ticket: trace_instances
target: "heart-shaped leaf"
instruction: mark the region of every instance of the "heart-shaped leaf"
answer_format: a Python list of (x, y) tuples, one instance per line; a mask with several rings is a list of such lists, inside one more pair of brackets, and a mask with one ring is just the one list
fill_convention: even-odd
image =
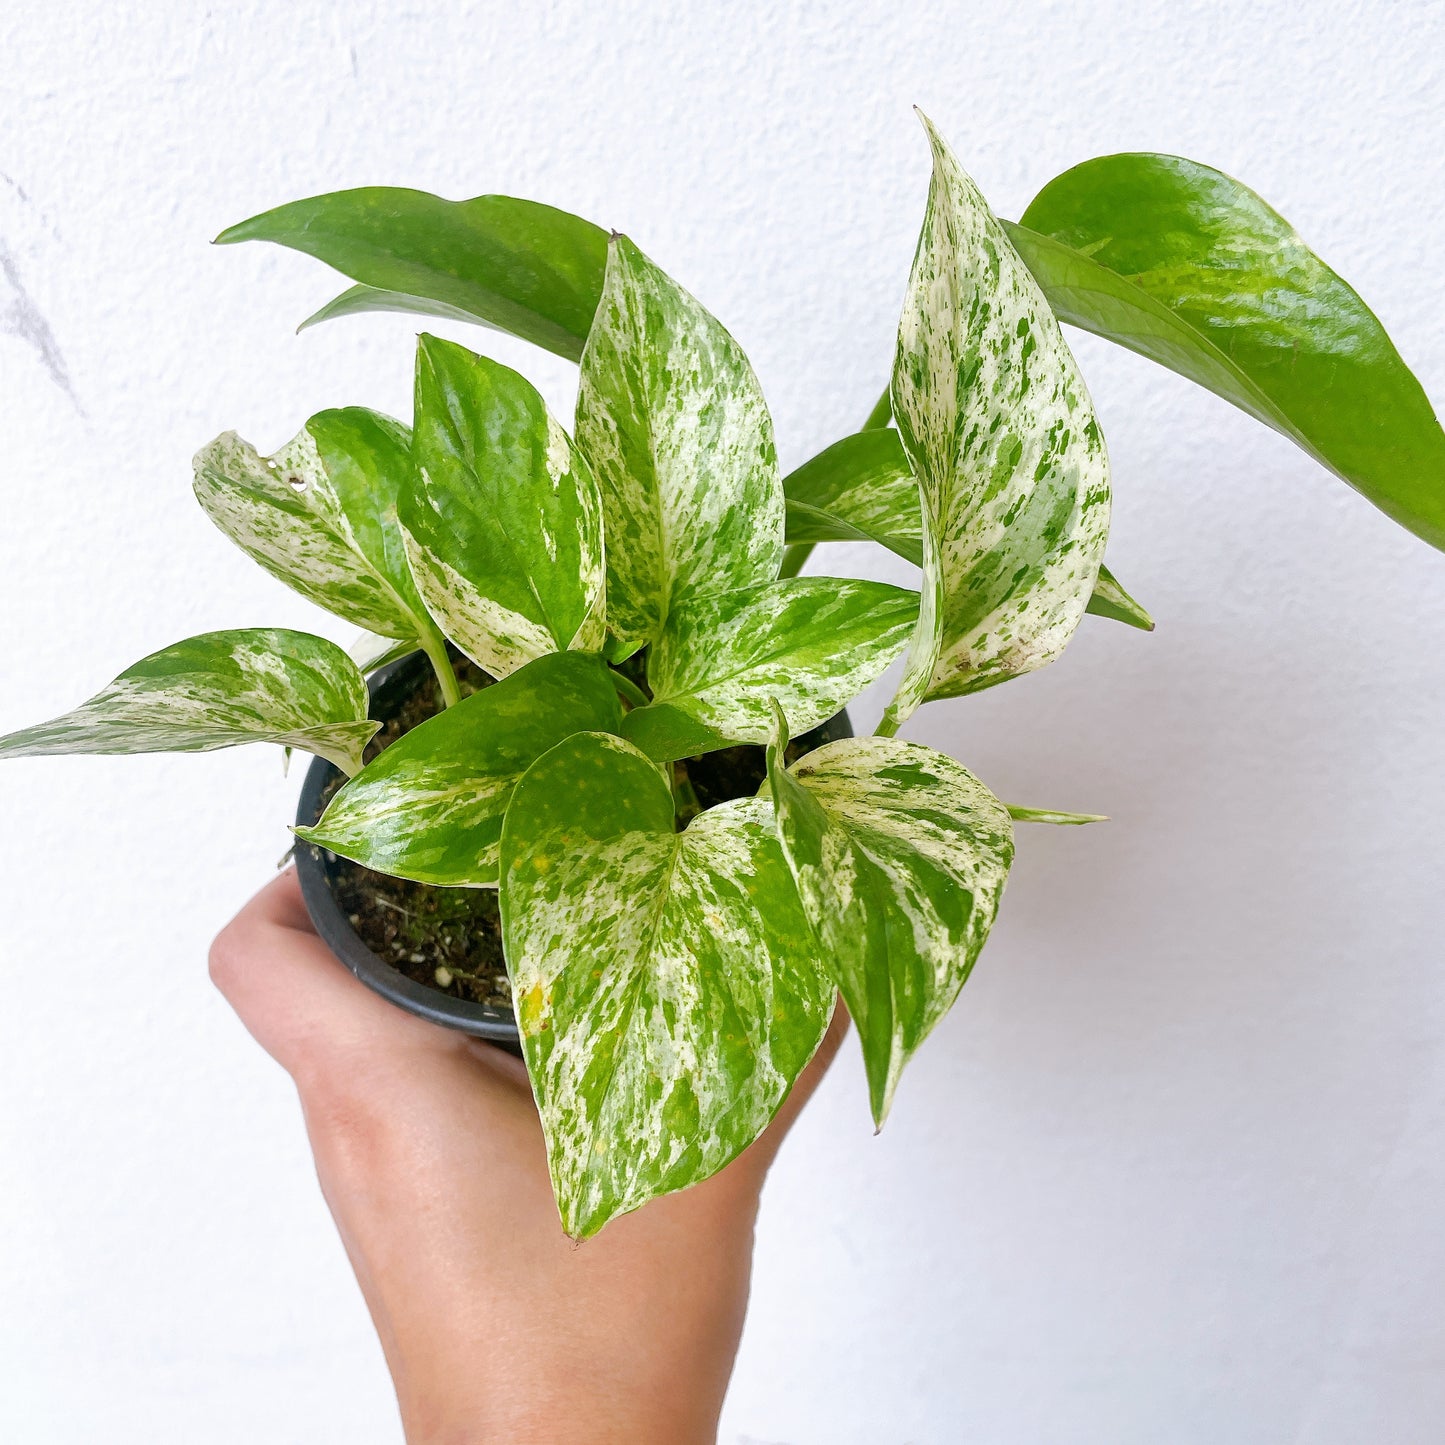
[(598, 477), (606, 520), (609, 612), (613, 656), (621, 658), (656, 639), (671, 610), (702, 596), (745, 587), (776, 578), (783, 548), (783, 503), (771, 421), (753, 370), (734, 339), (699, 303), (647, 259), (625, 236), (612, 241), (601, 304), (582, 359), (576, 418), (576, 438)]
[[(813, 577), (780, 580), (687, 604), (674, 610), (648, 657), (648, 679), (656, 707), (674, 709), (692, 719), (714, 739), (703, 749), (682, 730), (679, 741), (690, 746), (685, 756), (729, 743), (767, 743), (772, 731), (772, 701), (780, 702), (793, 733), (806, 732), (835, 714), (880, 675), (905, 646), (917, 618), (918, 594), (884, 584), (853, 579)], [(649, 708), (630, 713), (622, 731), (653, 757), (661, 756)]]
[(1427, 397), (1379, 322), (1355, 291), (1309, 249), (1290, 225), (1250, 189), (1213, 168), (1175, 156), (1148, 153), (1105, 156), (1078, 165), (1046, 185), (1009, 233), (1061, 319), (1124, 345), (1197, 382), (1289, 437), (1402, 525), (1437, 548), (1445, 549), (1445, 436)]
[(87, 753), (126, 754), (159, 751), (200, 752), (256, 741), (273, 742), (318, 754), (351, 775), (361, 767), (361, 752), (379, 726), (367, 717), (368, 693), (360, 671), (341, 648), (319, 637), (282, 629), (246, 629), (203, 634), (162, 649), (128, 668), (103, 690), (69, 713), (0, 739), (0, 757)]
[(427, 720), (393, 742), (333, 797), (317, 825), (296, 830), (299, 836), (377, 871), (435, 885), (490, 886), (498, 881), (498, 849), (504, 814), (518, 779), (539, 756), (575, 732), (618, 730), (622, 710), (605, 666), (598, 655), (570, 652), (545, 655)]
[(411, 483), (411, 432), (400, 423), (362, 407), (317, 413), (288, 445), (267, 459), (234, 433), (225, 433), (196, 455), (194, 489), (200, 504), (218, 527), (273, 575), (319, 605), (371, 631), (390, 638), (415, 640), (435, 633), (411, 578), (397, 516), (398, 494)]
[(387, 187), (368, 187), (313, 197), (276, 208), (229, 228), (216, 239), (220, 243), (264, 239), (319, 258), (360, 284), (322, 309), (310, 321), (361, 310), (407, 310), (480, 321), (573, 360), (580, 358), (600, 292), (607, 251), (607, 233), (581, 218), (532, 201), (490, 194), (455, 203), (421, 191)]
[(1109, 482), (1103, 440), (1088, 395), (1053, 313), (978, 190), (936, 131), (925, 121), (935, 161), (927, 208), (900, 325), (891, 399), (901, 439), (921, 485), (924, 518), (923, 603), (900, 689), (884, 718), (891, 731), (924, 700), (967, 694), (1044, 665), (1060, 653), (1083, 615), (1096, 580), (1108, 532)]
[(881, 1128), (904, 1065), (957, 997), (991, 928), (1014, 853), (1009, 812), (985, 786), (952, 758), (924, 746), (876, 736), (829, 743), (784, 769), (781, 764), (789, 737), (780, 709), (768, 755), (770, 789), (783, 848), (824, 961), (832, 972), (860, 1035), (874, 1119)]
[(547, 652), (570, 649), (600, 652), (605, 636), (606, 607), (601, 505), (590, 467), (529, 382), (512, 370), (451, 343), (424, 334), (418, 345), (414, 438), (415, 481), (402, 498), (401, 519), (416, 587), (445, 635), (485, 670), (499, 678)]
[(553, 1182), (566, 1232), (586, 1238), (615, 1216), (716, 1173), (765, 1128), (824, 1035), (835, 993), (815, 958), (815, 949), (764, 801), (748, 798), (710, 809), (677, 834), (670, 790), (656, 766), (627, 742), (601, 734), (578, 734), (539, 758), (516, 789), (503, 829), (501, 906), (507, 956), (526, 1061), (542, 1120)]
[[(788, 546), (810, 546), (829, 541), (874, 541), (916, 565), (922, 565), (922, 522), (918, 484), (896, 431), (879, 427), (842, 438), (784, 478)], [(1098, 579), (1086, 611), (1145, 630), (1153, 630), (1154, 622), (1145, 609), (1130, 596), (1107, 567), (1101, 564)]]

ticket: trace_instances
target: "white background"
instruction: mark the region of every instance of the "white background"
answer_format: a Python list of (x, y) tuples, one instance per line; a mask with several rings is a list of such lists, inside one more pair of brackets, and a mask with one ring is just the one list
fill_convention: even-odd
[[(1141, 359), (1078, 339), (1115, 461), (1116, 523), (1108, 561), (1159, 619), (1152, 637), (1091, 617), (1057, 666), (970, 701), (929, 706), (905, 732), (953, 752), (1009, 799), (1113, 814), (1103, 828), (1026, 831), (999, 927), (965, 996), (907, 1076), (887, 1131), (875, 1141), (851, 1045), (785, 1154), (765, 1199), (754, 1302), (721, 1437), (730, 1445), (1431, 1443), (1445, 1437), (1445, 1013), (1441, 824), (1445, 803), (1445, 562), (1269, 431)], [(317, 408), (359, 402), (407, 415), (413, 320), (360, 317), (294, 336), (293, 325), (344, 284), (309, 259), (268, 247), (208, 248), (222, 226), (294, 197), (370, 182), (528, 195), (625, 229), (731, 326), (764, 379), (788, 466), (860, 423), (883, 382), (929, 171), (912, 103), (929, 110), (1002, 215), (1017, 215), (1041, 183), (1081, 158), (1121, 149), (1174, 150), (1217, 165), (1259, 188), (1373, 304), (1434, 398), (1445, 401), (1439, 238), (1445, 231), (1445, 8), (1435, 4), (789, 4), (139, 4), (10, 2), (0, 14), (0, 731), (64, 709), (156, 646), (211, 628), (277, 623), (351, 635), (262, 574), (211, 527), (188, 495), (191, 452), (226, 427), (273, 449)], [(282, 854), (295, 788), (272, 749), (197, 757), (21, 761), (0, 772), (0, 1440), (21, 1445), (395, 1444), (400, 1436), (379, 1352), (315, 1186), (291, 1088), (208, 988), (207, 940)], [(481, 331), (440, 327), (524, 368), (567, 415), (572, 368)], [(908, 580), (858, 550), (834, 561)]]

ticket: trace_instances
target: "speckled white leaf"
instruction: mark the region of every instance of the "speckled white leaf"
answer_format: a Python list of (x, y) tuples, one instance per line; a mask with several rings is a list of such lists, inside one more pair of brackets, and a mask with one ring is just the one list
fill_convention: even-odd
[(321, 755), (349, 774), (360, 769), (362, 749), (379, 726), (367, 717), (368, 697), (364, 679), (343, 649), (319, 637), (281, 629), (247, 629), (203, 634), (158, 651), (130, 667), (99, 693), (67, 714), (0, 739), (0, 756), (94, 753), (122, 754), (161, 751), (197, 752), (267, 740)]
[(657, 637), (670, 611), (691, 599), (776, 578), (783, 547), (784, 515), (772, 425), (757, 379), (737, 343), (699, 303), (655, 266), (624, 236), (613, 237), (602, 296), (582, 359), (576, 418), (576, 439), (597, 472), (606, 518), (611, 648), (616, 657), (626, 656)]
[(400, 504), (407, 552), (419, 592), (444, 633), (486, 671), (501, 678), (537, 656), (560, 650), (600, 651), (605, 637), (606, 608), (601, 505), (590, 467), (529, 382), (515, 372), (452, 343), (423, 335), (417, 353), (414, 452), (417, 476)]
[(921, 612), (900, 690), (884, 719), (894, 728), (922, 701), (973, 692), (1047, 664), (1066, 646), (1092, 594), (1107, 537), (1110, 497), (1105, 445), (1086, 390), (1053, 312), (979, 192), (933, 127), (925, 120), (935, 162), (927, 209), (900, 324), (891, 396), (900, 436), (922, 488), (925, 574)]
[(527, 1064), (541, 1115), (563, 1227), (573, 1236), (586, 1238), (615, 1216), (716, 1173), (765, 1128), (826, 1031), (835, 991), (821, 968), (764, 800), (740, 800), (710, 809), (677, 834), (670, 790), (655, 765), (628, 743), (602, 734), (578, 734), (541, 757), (519, 784), (507, 814), (502, 837), (502, 912), (506, 951)]
[(1041, 809), (1012, 804), (1007, 804), (1007, 810), (1011, 819), (1016, 822), (1040, 823), (1061, 826), (1078, 826), (1098, 822), (1109, 821), (1107, 815), (1092, 815), (1048, 809)]
[(779, 832), (809, 922), (857, 1027), (863, 1051), (874, 1118), (881, 1127), (904, 1065), (955, 1000), (988, 936), (1014, 853), (1009, 811), (959, 763), (934, 749), (889, 738), (871, 737), (834, 741), (782, 769), (787, 733), (779, 712), (776, 732), (768, 753), (770, 786)]
[(677, 708), (726, 742), (767, 743), (772, 729), (771, 701), (780, 702), (793, 733), (802, 733), (833, 716), (885, 670), (906, 644), (917, 618), (918, 594), (878, 582), (810, 576), (778, 580), (676, 607), (648, 655), (648, 679), (656, 706)]
[[(919, 487), (897, 432), (880, 426), (842, 438), (784, 478), (787, 515), (786, 543), (814, 545), (832, 541), (874, 541), (919, 566), (922, 562), (923, 548)], [(1151, 632), (1155, 622), (1102, 563), (1086, 611)]]
[(316, 826), (296, 829), (298, 836), (378, 871), (434, 885), (485, 886), (498, 882), (498, 852), (503, 816), (518, 779), (539, 756), (576, 731), (617, 731), (622, 708), (600, 655), (568, 652), (547, 654), (416, 726), (392, 743), (332, 798)]
[(390, 638), (415, 639), (430, 632), (430, 624), (410, 577), (397, 518), (397, 498), (411, 475), (410, 432), (400, 423), (362, 407), (317, 413), (289, 444), (267, 459), (234, 433), (225, 433), (199, 452), (194, 461), (194, 488), (198, 501), (217, 526), (268, 571), (314, 602), (368, 630)]

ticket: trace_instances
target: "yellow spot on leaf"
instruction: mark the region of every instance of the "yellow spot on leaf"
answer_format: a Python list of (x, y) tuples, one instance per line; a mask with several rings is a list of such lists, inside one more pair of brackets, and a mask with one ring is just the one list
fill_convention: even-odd
[(547, 1023), (543, 1016), (550, 1003), (550, 995), (539, 982), (522, 994), (518, 1001), (518, 1019), (521, 1030), (524, 1034), (534, 1035), (546, 1029)]

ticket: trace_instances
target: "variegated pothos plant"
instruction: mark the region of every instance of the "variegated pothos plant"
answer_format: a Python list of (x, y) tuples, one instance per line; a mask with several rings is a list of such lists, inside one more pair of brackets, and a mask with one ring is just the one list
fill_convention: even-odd
[[(435, 668), (446, 707), (362, 766), (375, 727), (359, 665), (335, 644), (303, 633), (263, 629), (205, 634), (150, 655), (71, 713), (0, 740), (0, 755), (209, 749), (259, 739), (313, 751), (350, 776), (306, 839), (371, 868), (432, 885), (499, 888), (507, 966), (564, 1228), (583, 1238), (617, 1215), (720, 1170), (765, 1128), (821, 1041), (841, 993), (860, 1038), (874, 1116), (882, 1124), (905, 1063), (956, 998), (989, 933), (1013, 856), (1013, 821), (1086, 822), (1086, 816), (1006, 806), (956, 760), (892, 735), (919, 704), (991, 687), (1057, 658), (1086, 611), (1151, 628), (1148, 616), (1103, 566), (1111, 489), (1102, 431), (1058, 319), (1090, 328), (1193, 378), (1285, 433), (1431, 544), (1445, 546), (1445, 439), (1424, 395), (1368, 309), (1257, 196), (1219, 173), (1172, 156), (1107, 156), (1052, 181), (1016, 226), (999, 222), (938, 133), (925, 122), (934, 162), (925, 218), (903, 306), (891, 386), (863, 429), (782, 478), (768, 409), (751, 366), (727, 330), (628, 239), (538, 204), (493, 196), (462, 203), (381, 188), (326, 195), (266, 213), (220, 237), (277, 241), (326, 259), (358, 283), (312, 319), (395, 308), (483, 322), (580, 362), (580, 388), (571, 435), (519, 374), (447, 340), (420, 338), (412, 427), (358, 407), (322, 412), (270, 458), (228, 432), (196, 456), (194, 493), (213, 522), (282, 582), (372, 635), (372, 660), (422, 650)], [(738, 742), (766, 747), (767, 781), (759, 795), (680, 814), (671, 764)], [(857, 579), (796, 574), (814, 543), (872, 539), (921, 567), (920, 592)], [(787, 743), (846, 705), (902, 655), (901, 681), (875, 735), (832, 742), (786, 765)], [(462, 699), (448, 641), (498, 681)]]

